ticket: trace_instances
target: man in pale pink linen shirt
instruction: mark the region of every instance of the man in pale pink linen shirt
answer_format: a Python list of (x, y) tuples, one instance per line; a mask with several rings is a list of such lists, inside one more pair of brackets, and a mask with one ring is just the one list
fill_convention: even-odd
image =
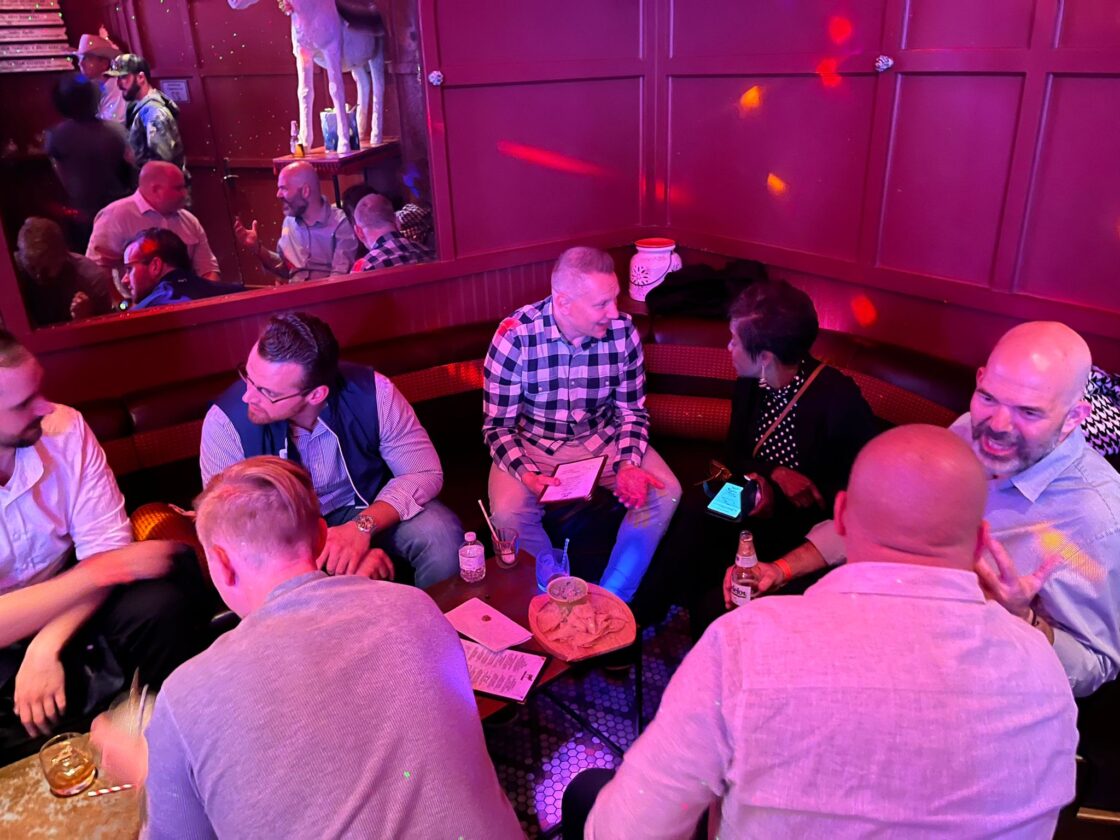
[[(984, 596), (973, 569), (987, 538), (982, 518), (988, 489), (981, 468), (966, 443), (945, 429), (911, 425), (887, 432), (867, 445), (855, 462), (847, 492), (836, 497), (835, 518), (849, 560), (800, 597), (768, 598), (738, 609), (714, 623), (672, 678), (656, 718), (627, 754), (619, 771), (598, 796), (587, 823), (586, 838), (688, 838), (708, 805), (718, 803), (723, 837), (1050, 837), (1060, 808), (1074, 795), (1075, 705), (1062, 667), (1043, 635)], [(1002, 572), (1013, 573), (1007, 556), (997, 552)], [(565, 828), (577, 803), (565, 802)]]

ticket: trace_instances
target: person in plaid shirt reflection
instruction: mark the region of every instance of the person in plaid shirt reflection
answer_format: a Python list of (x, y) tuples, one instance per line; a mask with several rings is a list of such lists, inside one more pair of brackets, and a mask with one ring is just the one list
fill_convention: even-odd
[(354, 263), (353, 273), (429, 261), (433, 258), (433, 252), (426, 247), (408, 238), (399, 231), (397, 216), (389, 199), (379, 194), (372, 194), (360, 199), (354, 210), (354, 225), (356, 236), (370, 251)]
[(617, 311), (619, 284), (610, 255), (597, 249), (576, 246), (562, 253), (551, 275), (551, 296), (518, 310), (500, 324), (486, 356), (483, 435), (493, 458), (489, 478), (489, 496), (495, 527), (514, 527), (520, 535), (521, 547), (535, 555), (551, 546), (541, 523), (542, 509), (538, 499), (546, 486), (558, 483), (552, 475), (557, 465), (605, 454), (608, 460), (599, 481), (628, 508), (600, 584), (628, 602), (633, 597), (680, 498), (680, 484), (662, 458), (649, 446), (642, 345), (630, 317)]

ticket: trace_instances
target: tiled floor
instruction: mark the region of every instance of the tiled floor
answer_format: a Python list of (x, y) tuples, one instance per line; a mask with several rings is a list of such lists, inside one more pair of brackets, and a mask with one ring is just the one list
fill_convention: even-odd
[[(615, 767), (619, 759), (607, 744), (560, 710), (549, 694), (583, 714), (603, 734), (624, 750), (635, 740), (634, 677), (633, 668), (617, 676), (606, 674), (601, 668), (587, 668), (571, 672), (534, 695), (512, 723), (486, 727), (487, 742), (501, 781), (529, 838), (536, 838), (559, 824), (562, 795), (569, 781), (580, 771), (592, 767)], [(675, 610), (663, 624), (646, 630), (643, 639), (643, 675), (645, 720), (652, 718), (668, 680), (690, 646), (687, 614)]]

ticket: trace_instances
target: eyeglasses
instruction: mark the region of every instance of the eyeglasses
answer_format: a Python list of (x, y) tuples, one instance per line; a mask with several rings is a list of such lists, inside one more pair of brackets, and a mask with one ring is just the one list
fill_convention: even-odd
[(247, 372), (246, 366), (243, 364), (237, 368), (237, 372), (240, 378), (250, 387), (272, 404), (275, 404), (295, 397), (304, 396), (311, 392), (314, 388), (305, 389), (292, 394), (277, 396), (272, 396), (267, 389), (263, 389), (250, 378)]

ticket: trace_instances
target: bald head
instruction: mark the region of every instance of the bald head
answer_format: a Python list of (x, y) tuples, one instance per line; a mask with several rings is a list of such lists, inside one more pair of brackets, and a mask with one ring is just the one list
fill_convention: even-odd
[(998, 367), (1009, 373), (1015, 373), (1022, 381), (1050, 394), (1069, 407), (1083, 397), (1092, 364), (1090, 349), (1084, 339), (1068, 326), (1059, 322), (1027, 322), (1011, 329), (999, 340), (989, 357), (986, 368)]
[(1091, 367), (1091, 354), (1083, 338), (1064, 324), (1053, 322), (1030, 322), (1015, 327), (1003, 336), (992, 351), (986, 365), (978, 371), (976, 388), (970, 407), (975, 452), (992, 477), (1006, 477), (1023, 471), (1045, 457), (1072, 433), (1091, 412), (1084, 393)]
[(837, 497), (836, 523), (846, 542), (849, 561), (883, 561), (972, 569), (980, 544), (980, 531), (987, 498), (987, 487), (983, 471), (967, 444), (948, 430), (930, 425), (908, 425), (889, 430), (868, 443), (855, 460), (846, 492)]
[(183, 171), (173, 164), (163, 161), (153, 161), (144, 165), (140, 172), (138, 186), (142, 197), (158, 212), (164, 215), (169, 215), (183, 208), (187, 199), (187, 188)]
[(321, 203), (320, 186), (318, 176), (313, 167), (305, 161), (298, 161), (287, 165), (282, 169), (278, 178), (277, 196), (281, 202), (284, 214), (288, 216), (302, 217), (310, 210), (316, 212), (320, 209)]

